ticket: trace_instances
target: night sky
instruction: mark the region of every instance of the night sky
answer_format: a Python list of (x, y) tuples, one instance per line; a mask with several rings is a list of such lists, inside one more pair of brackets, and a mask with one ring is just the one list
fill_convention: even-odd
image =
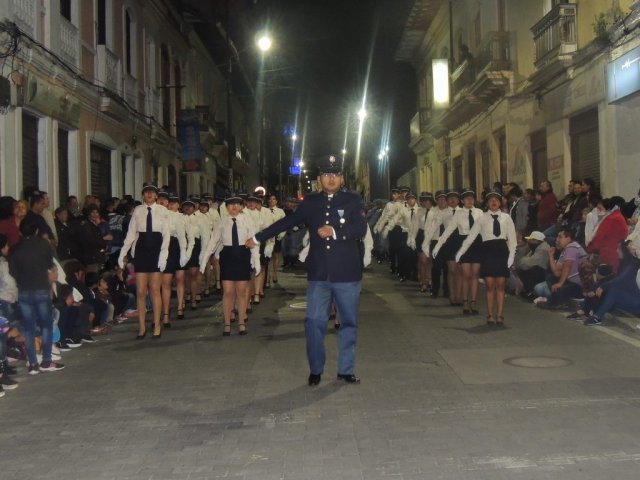
[[(267, 27), (275, 41), (273, 49), (265, 58), (264, 73), (260, 78), (259, 56), (243, 53), (242, 62), (250, 78), (261, 79), (268, 91), (268, 104), (275, 122), (294, 122), (297, 111), (299, 136), (306, 134), (305, 157), (339, 152), (343, 146), (348, 112), (351, 117), (347, 151), (355, 152), (357, 123), (356, 113), (362, 100), (369, 56), (373, 46), (367, 105), (368, 116), (365, 125), (362, 157), (373, 159), (371, 165), (377, 165), (384, 117), (390, 115), (392, 120), (389, 140), (391, 173), (392, 180), (415, 165), (415, 157), (409, 148), (409, 121), (416, 110), (415, 75), (410, 66), (396, 63), (393, 58), (413, 0), (231, 0), (231, 34), (240, 51), (251, 52), (256, 32)], [(384, 192), (385, 182), (372, 171), (372, 194), (379, 197)], [(219, 13), (225, 4), (223, 0), (217, 4)], [(197, 0), (186, 0), (192, 4), (203, 4)]]

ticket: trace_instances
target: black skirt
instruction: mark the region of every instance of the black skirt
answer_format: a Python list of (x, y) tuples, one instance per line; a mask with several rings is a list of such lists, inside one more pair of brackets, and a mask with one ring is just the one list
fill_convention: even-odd
[[(478, 235), (474, 241), (465, 253), (460, 259), (460, 263), (481, 263), (482, 253), (482, 239)], [(467, 235), (461, 236), (462, 242), (463, 243), (465, 239), (466, 241)]]
[(415, 243), (416, 245), (416, 251), (421, 253), (422, 249), (422, 244), (424, 240), (425, 235), (423, 229), (419, 229), (417, 234)]
[(248, 281), (251, 277), (251, 251), (247, 248), (243, 246), (237, 247), (225, 246), (220, 253), (220, 276), (221, 280), (234, 281)]
[(501, 277), (508, 278), (510, 274), (508, 266), (509, 250), (506, 240), (500, 239), (484, 241), (481, 248), (481, 277)]
[(167, 260), (167, 265), (163, 273), (171, 274), (175, 274), (176, 271), (181, 269), (180, 264), (180, 259), (181, 253), (178, 238), (173, 236), (170, 239), (168, 259)]
[(201, 252), (201, 242), (200, 238), (196, 238), (195, 241), (191, 257), (187, 263), (184, 268), (186, 269), (191, 268), (195, 268), (199, 267), (199, 259)]
[(464, 239), (458, 232), (457, 227), (441, 248), (438, 254), (438, 257), (442, 257), (443, 261), (454, 261), (457, 253), (461, 246)]
[(163, 239), (161, 232), (139, 232), (135, 248), (135, 256), (133, 259), (134, 268), (136, 273), (152, 273), (159, 272), (158, 263)]
[(281, 253), (282, 251), (282, 241), (276, 238), (273, 250), (273, 253)]

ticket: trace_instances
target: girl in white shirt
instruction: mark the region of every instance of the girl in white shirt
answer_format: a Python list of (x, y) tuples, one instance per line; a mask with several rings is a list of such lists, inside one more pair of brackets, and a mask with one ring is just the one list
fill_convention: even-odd
[[(479, 234), (482, 238), (481, 262), (480, 275), (485, 279), (488, 314), (486, 322), (490, 325), (504, 325), (503, 309), (505, 294), (505, 283), (510, 274), (510, 269), (513, 264), (517, 244), (515, 226), (509, 214), (502, 212), (501, 207), (502, 195), (497, 192), (489, 192), (485, 198), (488, 209), (475, 223), (456, 255), (456, 261), (460, 262)], [(497, 321), (493, 317), (494, 304), (497, 304)]]
[[(255, 227), (248, 215), (242, 213), (242, 199), (236, 195), (225, 200), (225, 205), (229, 215), (224, 217), (220, 223), (219, 228), (215, 227), (200, 257), (200, 270), (203, 274), (208, 260), (214, 252), (220, 250), (220, 256), (219, 260), (223, 293), (223, 301), (224, 323), (223, 336), (231, 336), (231, 322), (234, 304), (237, 304), (239, 335), (246, 335), (247, 305), (247, 290), (252, 268), (252, 253), (255, 260), (257, 252), (257, 247), (251, 250), (245, 246), (246, 241), (252, 238), (257, 233)], [(259, 271), (259, 261), (255, 268)]]

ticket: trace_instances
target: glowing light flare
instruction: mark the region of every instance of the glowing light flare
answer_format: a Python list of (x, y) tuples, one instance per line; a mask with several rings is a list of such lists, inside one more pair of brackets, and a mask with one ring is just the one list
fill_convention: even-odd
[(432, 62), (433, 84), (433, 99), (435, 108), (448, 108), (450, 99), (449, 78), (449, 64), (447, 59), (434, 59)]
[(273, 40), (272, 39), (268, 33), (262, 33), (258, 38), (256, 42), (257, 45), (259, 49), (263, 52), (268, 52), (271, 48), (273, 44)]

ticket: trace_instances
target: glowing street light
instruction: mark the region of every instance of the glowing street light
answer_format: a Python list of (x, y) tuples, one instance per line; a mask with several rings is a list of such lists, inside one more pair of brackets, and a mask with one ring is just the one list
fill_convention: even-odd
[(347, 150), (346, 149), (342, 149), (341, 153), (342, 153), (343, 156), (347, 154)]
[(266, 52), (270, 50), (272, 46), (273, 42), (272, 39), (268, 33), (264, 33), (259, 36), (259, 37), (256, 42), (258, 47), (262, 52)]
[(367, 112), (364, 106), (358, 111), (358, 117), (361, 123), (363, 122), (367, 115)]
[(291, 138), (293, 142), (297, 141), (297, 137), (298, 138), (296, 134), (294, 133), (291, 137)]

